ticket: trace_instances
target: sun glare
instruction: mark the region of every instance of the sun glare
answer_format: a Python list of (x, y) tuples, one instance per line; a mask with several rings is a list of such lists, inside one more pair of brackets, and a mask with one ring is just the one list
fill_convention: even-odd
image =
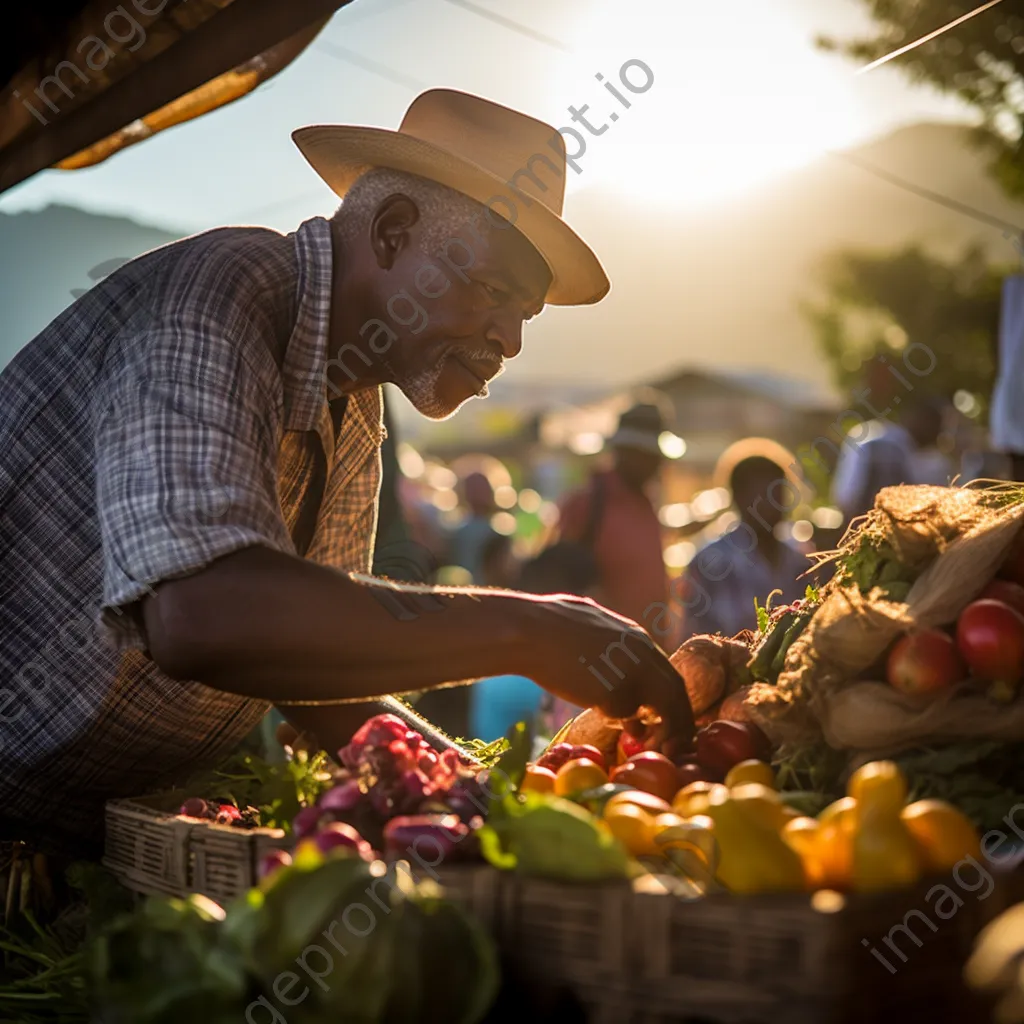
[[(684, 206), (702, 204), (736, 193), (788, 169), (804, 165), (828, 149), (852, 143), (861, 128), (852, 76), (814, 49), (809, 30), (765, 0), (734, 0), (728, 5), (702, 0), (631, 0), (627, 19), (618, 0), (602, 0), (577, 27), (575, 52), (557, 84), (577, 108), (590, 103), (586, 117), (598, 130), (603, 122), (608, 130), (589, 137), (578, 175), (570, 175), (570, 189), (609, 184), (635, 197)], [(654, 81), (643, 93), (631, 93), (620, 80), (619, 69), (630, 60), (648, 65)], [(635, 86), (644, 84), (645, 74), (636, 64), (625, 73)], [(613, 83), (631, 105), (626, 109), (607, 86)]]

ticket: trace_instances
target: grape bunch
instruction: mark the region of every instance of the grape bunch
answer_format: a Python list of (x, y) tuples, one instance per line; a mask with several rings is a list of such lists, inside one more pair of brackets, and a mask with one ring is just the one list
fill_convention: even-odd
[[(303, 808), (293, 820), (293, 832), (297, 840), (313, 840), (319, 846), (344, 842), (334, 826), (343, 825), (355, 832), (348, 839), (359, 855), (369, 855), (358, 843), (364, 842), (370, 851), (382, 850), (391, 859), (418, 835), (430, 836), (450, 851), (482, 823), (488, 807), (486, 772), (480, 774), (453, 749), (437, 752), (419, 734), (394, 714), (382, 714), (369, 719), (337, 754), (341, 767), (334, 775), (334, 785), (323, 793), (314, 805)], [(458, 846), (459, 858), (476, 847), (470, 842)]]

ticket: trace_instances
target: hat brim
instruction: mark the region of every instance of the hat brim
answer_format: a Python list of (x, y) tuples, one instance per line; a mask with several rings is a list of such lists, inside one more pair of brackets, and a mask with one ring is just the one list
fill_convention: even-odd
[[(311, 166), (340, 199), (363, 173), (378, 166), (414, 174), (444, 184), (483, 204), (501, 195), (505, 202), (495, 205), (495, 212), (503, 217), (509, 205), (507, 183), (485, 168), (434, 145), (400, 132), (360, 126), (321, 125), (303, 127), (292, 132), (292, 139)], [(610, 290), (610, 281), (595, 254), (564, 220), (539, 201), (523, 198), (514, 205), (514, 227), (534, 246), (552, 272), (552, 281), (544, 300), (551, 305), (589, 305), (600, 301)]]

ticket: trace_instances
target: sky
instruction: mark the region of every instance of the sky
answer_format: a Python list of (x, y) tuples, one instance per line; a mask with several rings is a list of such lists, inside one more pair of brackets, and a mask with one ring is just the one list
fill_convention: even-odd
[[(858, 0), (488, 0), (357, 0), (337, 13), (311, 47), (286, 70), (243, 100), (130, 148), (94, 168), (70, 172), (46, 171), (0, 196), (0, 211), (11, 213), (59, 202), (188, 233), (227, 223), (260, 224), (287, 231), (308, 217), (332, 212), (338, 200), (305, 163), (289, 138), (294, 127), (319, 123), (348, 123), (397, 128), (410, 101), (426, 87), (447, 86), (474, 92), (561, 126), (571, 124), (568, 107), (590, 104), (586, 117), (596, 120), (621, 109), (595, 76), (616, 84), (626, 61), (647, 65), (654, 81), (604, 133), (591, 139), (568, 186), (567, 211), (576, 189), (600, 187), (651, 201), (706, 208), (813, 159), (826, 149), (852, 145), (921, 119), (962, 120), (967, 116), (954, 101), (908, 85), (892, 65), (857, 78), (852, 63), (816, 50), (812, 41), (816, 33), (855, 34), (870, 28)], [(635, 63), (625, 72), (640, 84), (645, 72)], [(528, 29), (532, 37), (499, 22), (504, 18)]]

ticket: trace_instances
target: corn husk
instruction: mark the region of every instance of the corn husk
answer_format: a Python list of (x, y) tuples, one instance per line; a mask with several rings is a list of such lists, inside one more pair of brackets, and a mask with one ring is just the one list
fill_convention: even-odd
[(968, 682), (939, 697), (917, 698), (899, 693), (884, 682), (884, 657), (894, 640), (909, 629), (950, 626), (993, 578), (1024, 523), (1024, 505), (1002, 505), (993, 499), (999, 492), (977, 488), (897, 487), (880, 491), (875, 508), (858, 528), (875, 532), (910, 570), (919, 573), (904, 602), (890, 601), (877, 589), (865, 595), (854, 587), (831, 585), (809, 626), (789, 651), (777, 686), (755, 685), (747, 702), (752, 717), (777, 745), (799, 745), (824, 738), (833, 748), (857, 752), (885, 750), (890, 753), (926, 743), (970, 739), (1024, 740), (1024, 699), (1001, 706)]

